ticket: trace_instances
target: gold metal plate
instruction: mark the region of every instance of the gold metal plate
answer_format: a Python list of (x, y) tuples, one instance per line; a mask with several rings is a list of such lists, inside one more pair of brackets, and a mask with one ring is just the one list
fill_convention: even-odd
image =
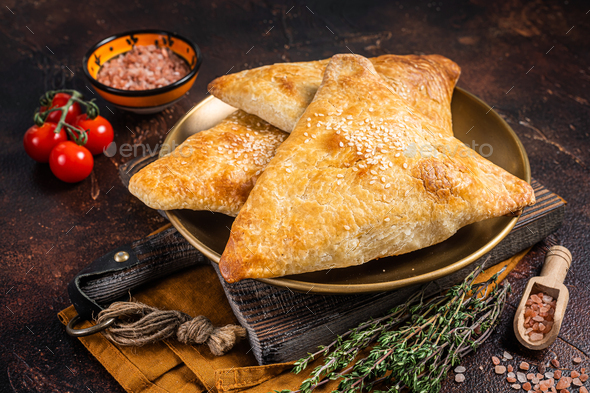
[[(403, 255), (374, 260), (359, 266), (294, 275), (277, 278), (258, 280), (269, 284), (303, 292), (329, 294), (360, 293), (387, 291), (436, 279), (452, 273), (472, 263), (492, 249), (511, 231), (518, 218), (498, 217), (469, 225), (459, 230), (454, 236), (439, 244)], [(491, 154), (487, 158), (509, 172), (530, 183), (530, 168), (525, 150), (517, 136), (507, 123), (485, 103), (466, 91), (456, 87), (452, 102), (453, 129), (456, 137), (483, 155)], [(205, 211), (174, 210), (166, 212), (173, 226), (194, 246), (214, 262), (218, 262), (228, 240), (233, 218), (220, 213)], [(170, 152), (192, 134), (212, 127), (236, 109), (213, 97), (209, 97), (191, 109), (172, 129), (164, 142), (162, 152)]]

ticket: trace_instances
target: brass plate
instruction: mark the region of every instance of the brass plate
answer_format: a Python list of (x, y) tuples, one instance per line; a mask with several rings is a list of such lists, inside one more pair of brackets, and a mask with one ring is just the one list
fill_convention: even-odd
[[(440, 278), (469, 265), (488, 252), (510, 232), (518, 218), (500, 217), (472, 224), (461, 229), (452, 237), (439, 244), (403, 255), (374, 260), (359, 266), (315, 272), (269, 279), (260, 279), (261, 282), (302, 292), (329, 294), (360, 293), (387, 291)], [(530, 183), (530, 170), (527, 155), (518, 137), (506, 122), (484, 102), (460, 88), (456, 88), (452, 100), (453, 129), (456, 137), (470, 146), (476, 146), (477, 153), (489, 155), (489, 146), (479, 151), (480, 145), (487, 144), (494, 150), (488, 159), (518, 177)], [(205, 211), (175, 210), (167, 212), (171, 223), (188, 241), (217, 264), (229, 238), (233, 218), (220, 213)], [(170, 151), (194, 133), (211, 128), (236, 109), (210, 96), (191, 109), (172, 129), (164, 142), (162, 151)]]

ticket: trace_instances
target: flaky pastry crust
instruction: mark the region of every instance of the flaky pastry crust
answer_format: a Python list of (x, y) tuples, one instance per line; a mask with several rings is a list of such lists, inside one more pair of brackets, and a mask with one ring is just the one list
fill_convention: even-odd
[(199, 132), (191, 136), (168, 155), (152, 163), (141, 170), (130, 179), (129, 191), (151, 208), (165, 210), (179, 209), (208, 210), (236, 216), (249, 194), (255, 183), (280, 144), (285, 140), (288, 134), (279, 130), (257, 117), (238, 110), (211, 129)]
[[(329, 59), (319, 61), (273, 64), (222, 76), (212, 81), (208, 87), (211, 93), (228, 104), (256, 115), (284, 131), (291, 132), (296, 123), (312, 100), (321, 82), (324, 71)], [(460, 67), (449, 59), (439, 55), (409, 55), (405, 56), (391, 55), (383, 55), (370, 59), (379, 75), (384, 78), (390, 88), (441, 128), (452, 133), (450, 107), (453, 90), (460, 74)]]
[[(465, 225), (515, 211), (535, 202), (533, 190), (528, 184), (483, 158), (450, 135), (450, 119), (437, 123), (411, 106), (380, 77), (370, 61), (359, 55), (335, 55), (327, 66), (320, 88), (288, 139), (281, 145), (253, 189), (233, 225), (230, 238), (220, 261), (220, 269), (227, 282), (235, 282), (245, 278), (265, 278), (362, 264), (376, 258), (406, 253), (444, 241)], [(408, 147), (413, 146), (432, 146), (432, 154), (425, 155)]]

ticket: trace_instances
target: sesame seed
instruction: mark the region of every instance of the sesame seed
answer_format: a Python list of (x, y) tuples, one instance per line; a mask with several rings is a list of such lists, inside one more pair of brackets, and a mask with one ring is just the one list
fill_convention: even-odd
[(344, 175), (342, 174), (337, 174), (336, 177), (339, 178), (344, 178)]
[(342, 141), (340, 141), (339, 144), (340, 147), (344, 147), (344, 145)]
[(390, 220), (389, 216), (388, 218), (387, 216), (384, 220), (385, 222), (389, 222)]
[(370, 170), (370, 173), (374, 175), (377, 175), (377, 172), (374, 170)]
[(313, 134), (312, 133), (311, 138), (315, 138), (314, 139), (317, 137), (315, 136), (317, 135)]
[(306, 143), (307, 143), (311, 140), (309, 139), (307, 139), (303, 142)]
[(403, 164), (403, 168), (406, 169), (408, 168), (408, 164), (404, 162)]
[(399, 157), (400, 155), (400, 154), (398, 151), (395, 155), (395, 157)]
[(356, 172), (357, 170), (358, 172), (358, 168), (354, 167), (351, 169)]
[(371, 185), (375, 183), (377, 181), (373, 180), (368, 183)]
[(288, 173), (292, 173), (292, 170), (289, 168), (287, 168), (286, 171)]
[(372, 112), (373, 112), (374, 109), (373, 108), (369, 108), (369, 111)]
[(324, 114), (320, 113), (319, 115), (318, 113), (318, 116), (322, 116), (323, 118)]
[(308, 116), (307, 121), (310, 122), (311, 120), (310, 116), (309, 118)]
[(389, 183), (388, 182), (385, 186), (386, 189), (390, 187), (392, 185)]
[(348, 230), (352, 229), (347, 225), (344, 225), (344, 229), (348, 231)]
[(307, 132), (304, 132), (304, 136), (309, 136)]
[(338, 180), (337, 183), (337, 185), (340, 185), (341, 184), (341, 180)]

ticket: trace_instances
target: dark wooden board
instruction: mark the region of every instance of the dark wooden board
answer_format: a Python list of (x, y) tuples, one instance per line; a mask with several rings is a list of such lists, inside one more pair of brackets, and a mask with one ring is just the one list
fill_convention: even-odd
[[(243, 326), (247, 328), (254, 355), (260, 364), (270, 364), (295, 360), (316, 349), (320, 345), (329, 343), (339, 334), (370, 318), (379, 316), (392, 307), (402, 302), (415, 292), (420, 285), (407, 287), (396, 291), (358, 295), (315, 295), (296, 292), (286, 289), (281, 289), (252, 280), (244, 280), (235, 284), (227, 284), (219, 273), (217, 265), (213, 264), (219, 276), (235, 315)], [(469, 266), (454, 273), (433, 282), (428, 288), (433, 293), (445, 287), (461, 281), (477, 266), (485, 261), (489, 257), (485, 267), (492, 266), (509, 258), (520, 251), (530, 247), (558, 229), (562, 224), (565, 208), (564, 200), (544, 187), (534, 179), (532, 184), (537, 200), (536, 204), (524, 210), (513, 230), (490, 252)]]

